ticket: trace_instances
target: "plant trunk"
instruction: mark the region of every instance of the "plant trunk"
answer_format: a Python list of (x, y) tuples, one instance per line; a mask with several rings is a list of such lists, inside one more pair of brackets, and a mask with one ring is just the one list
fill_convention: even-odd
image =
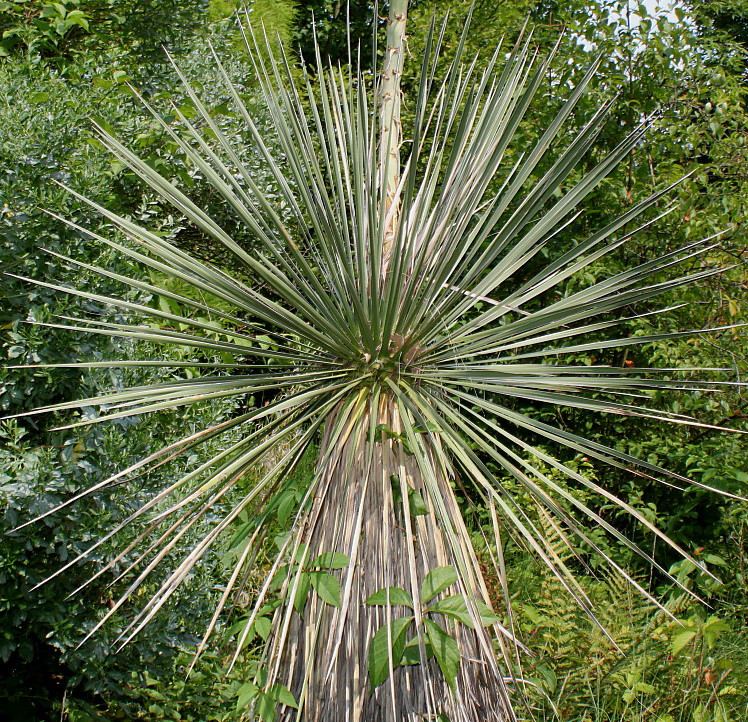
[[(306, 560), (331, 552), (345, 555), (350, 561), (349, 568), (334, 572), (342, 585), (342, 604), (338, 609), (310, 591), (302, 615), (291, 611), (283, 628), (278, 614), (275, 624), (277, 639), (270, 651), (271, 667), (268, 685), (280, 683), (289, 688), (300, 703), (301, 714), (286, 706), (279, 719), (321, 722), (504, 722), (515, 719), (490, 635), (428, 612), (428, 621), (438, 623), (457, 644), (460, 656), (458, 671), (452, 687), (434, 657), (427, 660), (420, 589), (426, 575), (439, 566), (460, 566), (464, 587), (459, 590), (488, 604), (485, 584), (446, 471), (439, 462), (436, 448), (430, 449), (432, 493), (427, 492), (422, 469), (397, 436), (403, 431), (397, 404), (391, 396), (382, 395), (377, 408), (342, 420), (343, 410), (329, 418), (322, 443), (312, 505), (299, 536), (308, 546)], [(400, 79), (403, 67), (407, 0), (391, 0), (385, 51), (378, 92), (380, 131), (378, 186), (387, 217), (382, 234), (382, 279), (390, 272), (390, 262), (400, 220)], [(419, 638), (420, 663), (396, 667), (384, 682), (371, 689), (367, 651), (377, 631), (397, 617), (415, 616), (406, 639)], [(372, 594), (388, 587), (404, 588), (416, 601), (414, 611), (405, 606), (371, 606), (364, 603)], [(410, 490), (420, 494), (428, 513), (410, 514)], [(393, 433), (372, 443), (369, 429), (383, 427)], [(449, 529), (453, 539), (449, 544), (441, 529)], [(434, 506), (434, 496), (440, 499), (441, 513)], [(293, 581), (285, 593), (293, 593)]]
[(380, 121), (379, 161), (380, 184), (387, 221), (385, 226), (382, 253), (384, 270), (388, 265), (399, 222), (399, 203), (397, 197), (397, 190), (400, 180), (400, 148), (402, 136), (401, 117), (401, 100), (400, 81), (405, 57), (405, 29), (407, 17), (408, 0), (391, 0), (387, 26), (386, 45), (380, 79), (378, 98)]
[[(294, 612), (285, 648), (279, 652), (277, 670), (287, 670), (288, 677), (275, 678), (290, 688), (298, 699), (303, 698), (302, 720), (340, 722), (411, 722), (440, 719), (442, 713), (451, 722), (502, 722), (512, 718), (506, 691), (491, 648), (481, 644), (475, 631), (461, 624), (450, 624), (441, 615), (431, 615), (458, 643), (462, 659), (453, 693), (435, 660), (395, 669), (394, 674), (372, 692), (368, 679), (367, 656), (369, 645), (377, 630), (392, 618), (414, 614), (405, 606), (366, 606), (365, 599), (384, 587), (401, 587), (416, 597), (426, 573), (437, 567), (454, 563), (440, 528), (415, 457), (407, 454), (400, 440), (386, 439), (370, 445), (368, 435), (370, 420), (365, 414), (346, 438), (336, 442), (329, 434), (335, 423), (330, 420), (321, 449), (333, 452), (318, 472), (318, 483), (304, 538), (309, 545), (308, 560), (326, 552), (339, 552), (350, 558), (350, 567), (338, 573), (344, 594), (341, 609), (328, 604), (311, 592), (302, 617)], [(428, 513), (404, 519), (409, 505), (399, 502), (398, 488), (407, 486), (418, 492), (426, 502)], [(397, 409), (391, 398), (383, 398), (375, 425), (383, 424), (394, 432), (400, 427)], [(458, 505), (446, 475), (438, 475), (439, 490), (453, 519), (461, 519)], [(287, 708), (281, 720), (296, 720), (297, 711)], [(416, 622), (407, 638), (416, 637), (420, 613), (416, 610)], [(410, 523), (415, 544), (410, 544), (407, 527)], [(478, 570), (477, 561), (469, 548), (473, 569)], [(483, 599), (481, 588), (469, 590)]]

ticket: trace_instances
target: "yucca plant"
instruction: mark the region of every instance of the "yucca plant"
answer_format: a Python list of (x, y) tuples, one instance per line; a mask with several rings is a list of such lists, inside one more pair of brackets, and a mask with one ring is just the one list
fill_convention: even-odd
[[(247, 141), (271, 174), (281, 201), (270, 197), (240, 160), (241, 151), (182, 76), (197, 119), (176, 113), (181, 127), (153, 117), (255, 240), (251, 248), (240, 243), (191, 199), (100, 126), (99, 140), (212, 242), (231, 254), (241, 275), (198, 260), (159, 234), (69, 191), (101, 213), (117, 232), (110, 237), (70, 225), (154, 273), (195, 291), (183, 293), (67, 258), (80, 267), (195, 311), (192, 316), (51, 283), (36, 283), (126, 311), (133, 321), (118, 324), (89, 315), (54, 327), (192, 349), (194, 361), (90, 362), (77, 367), (163, 366), (174, 370), (173, 380), (40, 409), (32, 413), (98, 407), (100, 415), (70, 424), (76, 426), (265, 392), (272, 400), (186, 437), (66, 501), (44, 516), (231, 434), (221, 452), (161, 490), (58, 574), (126, 531), (131, 541), (96, 576), (124, 565), (127, 588), (91, 634), (135, 599), (165, 556), (183, 554), (119, 636), (124, 645), (140, 632), (203, 557), (231, 534), (240, 551), (198, 654), (246, 579), (281, 506), (287, 509), (293, 470), (306, 450), (319, 447), (315, 477), (294, 509), (289, 531), (241, 629), (234, 661), (253, 634), (268, 636), (264, 664), (247, 684), (245, 696), (261, 719), (350, 720), (514, 720), (510, 695), (522, 643), (514, 636), (502, 556), (503, 535), (510, 534), (542, 560), (581, 607), (594, 614), (583, 591), (526, 509), (502, 485), (500, 476), (513, 477), (560, 536), (594, 551), (644, 595), (649, 594), (595, 544), (579, 520), (586, 518), (659, 569), (656, 561), (539, 467), (552, 468), (628, 513), (646, 530), (689, 557), (633, 507), (541, 449), (533, 439), (559, 445), (642, 477), (689, 481), (654, 465), (512, 409), (514, 400), (692, 424), (693, 419), (644, 406), (649, 389), (698, 388), (700, 382), (666, 372), (563, 363), (573, 353), (651, 342), (659, 337), (588, 339), (623, 322), (615, 313), (717, 272), (713, 268), (675, 276), (677, 264), (711, 248), (700, 241), (564, 296), (552, 291), (636, 234), (635, 219), (668, 213), (665, 188), (550, 260), (541, 260), (554, 238), (569, 230), (585, 198), (645, 136), (647, 120), (580, 179), (571, 180), (603, 127), (612, 104), (604, 104), (558, 152), (567, 121), (596, 71), (594, 61), (535, 144), (508, 158), (511, 142), (553, 61), (537, 58), (529, 38), (495, 52), (483, 71), (463, 59), (463, 41), (445, 72), (436, 73), (443, 31), (432, 21), (415, 90), (409, 99), (414, 121), (403, 137), (399, 107), (407, 1), (392, 0), (382, 72), (373, 87), (356, 66), (322, 69), (314, 79), (294, 69), (281, 50), (247, 28), (245, 36), (275, 137), (266, 138), (215, 56)], [(505, 596), (501, 609), (494, 608), (455, 493), (461, 485), (490, 512), (495, 573)], [(206, 522), (212, 529), (184, 552), (195, 527)], [(198, 367), (203, 375), (180, 374)]]

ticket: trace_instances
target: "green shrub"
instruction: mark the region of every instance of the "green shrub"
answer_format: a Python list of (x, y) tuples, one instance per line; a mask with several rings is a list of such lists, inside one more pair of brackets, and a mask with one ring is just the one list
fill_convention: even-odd
[[(661, 610), (619, 579), (587, 577), (580, 579), (601, 626), (595, 625), (563, 591), (555, 577), (535, 567), (512, 567), (519, 622), (534, 657), (522, 672), (533, 684), (529, 695), (537, 710), (533, 720), (552, 722), (739, 722), (748, 708), (748, 636), (745, 632), (746, 614), (716, 613), (705, 608), (679, 588), (660, 589)], [(696, 586), (695, 568), (688, 562), (680, 562), (670, 570), (687, 589)], [(560, 559), (574, 563), (566, 546), (557, 536), (556, 549)], [(707, 554), (706, 562), (725, 564), (719, 557)]]
[(59, 62), (71, 62), (76, 52), (106, 49), (113, 44), (123, 50), (136, 53), (141, 58), (158, 54), (163, 45), (184, 44), (205, 15), (208, 0), (61, 0), (57, 2), (45, 0), (5, 0), (0, 3), (0, 56), (21, 53)]

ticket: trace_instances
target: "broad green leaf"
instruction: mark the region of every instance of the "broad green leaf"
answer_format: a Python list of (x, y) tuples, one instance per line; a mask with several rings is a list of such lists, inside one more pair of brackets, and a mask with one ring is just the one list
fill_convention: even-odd
[(300, 572), (298, 580), (298, 585), (294, 596), (293, 603), (294, 609), (300, 614), (302, 614), (307, 601), (311, 582), (310, 574), (306, 572)]
[(421, 588), (421, 597), (423, 603), (427, 603), (437, 595), (457, 582), (457, 575), (453, 566), (442, 566), (434, 569), (429, 572), (424, 579)]
[(674, 656), (678, 655), (697, 635), (697, 631), (687, 630), (688, 631), (681, 632), (675, 635), (671, 638), (671, 651)]
[(283, 527), (286, 525), (289, 518), (297, 503), (295, 491), (286, 490), (288, 491), (283, 492), (277, 508), (277, 517), (279, 525)]
[(258, 689), (256, 685), (251, 682), (246, 682), (239, 687), (237, 691), (237, 700), (236, 707), (237, 711), (244, 709), (258, 694)]
[(409, 487), (408, 491), (410, 514), (414, 517), (428, 514), (429, 510), (421, 494), (414, 489)]
[(311, 569), (320, 569), (324, 570), (337, 569), (341, 569), (347, 567), (350, 563), (350, 559), (347, 555), (337, 552), (326, 552), (321, 554), (311, 561), (308, 566)]
[[(416, 637), (408, 641), (404, 649), (401, 661), (401, 665), (413, 665), (421, 663), (420, 651), (418, 638)], [(431, 659), (433, 656), (433, 652), (429, 642), (426, 638), (424, 641), (424, 648), (426, 655), (426, 659)]]
[(704, 639), (707, 643), (708, 647), (712, 649), (717, 640), (723, 632), (730, 630), (730, 623), (715, 616), (711, 616), (707, 620), (704, 625), (702, 632)]
[(233, 636), (233, 635), (244, 631), (248, 620), (246, 619), (242, 619), (230, 626), (226, 633), (229, 636)]
[(556, 689), (558, 685), (558, 680), (554, 671), (551, 665), (543, 662), (535, 667), (535, 672), (540, 678), (538, 681), (539, 685), (550, 693), (553, 693)]
[[(448, 596), (429, 606), (426, 610), (427, 612), (440, 613), (450, 617), (465, 624), (470, 627), (474, 626), (473, 618), (470, 614), (466, 600), (462, 594)], [(476, 609), (482, 626), (489, 626), (501, 621), (499, 616), (494, 613), (482, 600), (475, 600)]]
[(424, 620), (427, 637), (430, 643), (432, 650), (446, 681), (453, 692), (455, 691), (456, 679), (460, 664), (461, 658), (458, 646), (455, 640), (449, 635), (437, 624), (429, 619)]
[(272, 626), (271, 621), (269, 618), (262, 616), (256, 619), (254, 623), (254, 629), (258, 636), (260, 636), (263, 640), (267, 640)]
[(258, 687), (263, 688), (267, 685), (268, 670), (264, 667), (260, 667), (256, 672), (254, 680), (258, 686)]
[(296, 709), (298, 709), (298, 703), (294, 696), (288, 688), (280, 683), (272, 687), (269, 693), (277, 702), (286, 706)]
[(257, 714), (263, 722), (275, 722), (276, 718), (276, 708), (277, 702), (270, 694), (260, 691), (257, 695), (257, 701), (255, 709)]
[(274, 536), (273, 541), (274, 545), (278, 551), (282, 550), (284, 546), (288, 540), (290, 535), (288, 531)]
[(429, 606), (426, 611), (430, 613), (440, 613), (452, 618), (470, 627), (475, 627), (463, 595), (459, 594), (446, 597)]
[(388, 587), (379, 590), (365, 600), (365, 604), (370, 605), (401, 605), (406, 606), (412, 609), (414, 606), (411, 595), (403, 589), (398, 587)]
[(288, 577), (290, 569), (289, 565), (281, 565), (277, 570), (274, 575), (269, 588), (273, 591), (280, 589), (285, 581)]
[(705, 632), (709, 631), (718, 634), (727, 631), (731, 629), (730, 623), (726, 620), (720, 618), (716, 616), (710, 616), (704, 624), (704, 628)]
[(413, 617), (405, 617), (392, 620), (391, 624), (385, 624), (377, 631), (369, 644), (367, 659), (369, 682), (372, 690), (384, 682), (389, 675), (391, 670), (400, 665), (406, 643), (407, 632), (413, 620)]
[(341, 603), (341, 590), (339, 581), (334, 575), (328, 572), (315, 571), (305, 573), (309, 577), (312, 586), (318, 595), (327, 603), (335, 607), (340, 607)]

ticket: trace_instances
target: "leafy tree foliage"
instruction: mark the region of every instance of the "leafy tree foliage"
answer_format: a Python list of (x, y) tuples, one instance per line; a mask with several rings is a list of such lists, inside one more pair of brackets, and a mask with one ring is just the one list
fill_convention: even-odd
[[(88, 271), (66, 265), (54, 253), (73, 256), (88, 263), (104, 257), (90, 253), (85, 236), (59, 224), (50, 212), (84, 223), (98, 223), (93, 216), (75, 205), (57, 182), (74, 185), (97, 200), (138, 218), (167, 222), (168, 216), (91, 137), (91, 117), (138, 137), (138, 145), (155, 166), (174, 160), (175, 173), (184, 172), (170, 147), (164, 145), (161, 131), (141, 117), (140, 104), (129, 88), (132, 46), (109, 47), (107, 56), (98, 55), (83, 36), (69, 36), (70, 44), (52, 54), (37, 46), (11, 47), (12, 57), (0, 66), (0, 165), (0, 262), (6, 274), (0, 280), (0, 352), (6, 360), (0, 372), (0, 416), (127, 382), (127, 377), (75, 368), (82, 358), (138, 357), (148, 349), (114, 345), (107, 340), (45, 333), (39, 324), (80, 311), (59, 295), (32, 289), (17, 277), (59, 277), (63, 283), (87, 283)], [(82, 568), (75, 568), (61, 587), (59, 577), (32, 591), (80, 549), (77, 543), (128, 512), (135, 497), (116, 488), (94, 507), (7, 535), (35, 513), (76, 492), (94, 476), (112, 473), (122, 463), (139, 457), (187, 423), (199, 423), (231, 411), (204, 407), (190, 420), (165, 416), (155, 425), (136, 423), (113, 427), (103, 434), (51, 429), (52, 423), (2, 424), (0, 492), (0, 572), (3, 588), (0, 622), (3, 715), (12, 720), (48, 719), (61, 700), (83, 720), (104, 697), (128, 719), (141, 715), (134, 700), (143, 701), (144, 676), (157, 679), (175, 673), (177, 648), (193, 645), (201, 624), (200, 607), (184, 596), (136, 648), (119, 656), (110, 654), (110, 639), (100, 638), (77, 650), (80, 639), (97, 615), (110, 607), (109, 579), (100, 579), (79, 596), (67, 601), (71, 581), (83, 581)], [(172, 93), (173, 79), (164, 77), (162, 61), (152, 63), (139, 54), (141, 90), (167, 112), (170, 101), (183, 102)], [(5, 367), (41, 363), (73, 364), (68, 368), (42, 370)], [(133, 269), (111, 253), (105, 263), (123, 273)], [(207, 664), (206, 676), (219, 692), (223, 685)], [(129, 381), (155, 379), (145, 371), (132, 371)], [(232, 705), (217, 694), (215, 703), (225, 712)], [(188, 56), (197, 69), (204, 61), (202, 53)], [(195, 584), (212, 585), (208, 570)], [(98, 290), (109, 293), (113, 286), (103, 281)], [(244, 76), (247, 68), (228, 65)]]
[(0, 5), (0, 56), (7, 56), (20, 51), (60, 62), (69, 61), (76, 52), (101, 50), (113, 45), (119, 49), (135, 53), (141, 58), (158, 56), (162, 46), (184, 43), (199, 20), (198, 15), (206, 9), (207, 2), (203, 0), (64, 0), (57, 2), (46, 0), (4, 0)]
[(715, 32), (719, 35), (725, 36), (747, 48), (748, 48), (748, 4), (743, 0), (718, 0), (714, 1), (698, 0), (692, 0), (691, 4), (696, 20), (701, 23), (707, 35)]

